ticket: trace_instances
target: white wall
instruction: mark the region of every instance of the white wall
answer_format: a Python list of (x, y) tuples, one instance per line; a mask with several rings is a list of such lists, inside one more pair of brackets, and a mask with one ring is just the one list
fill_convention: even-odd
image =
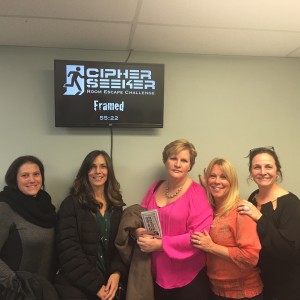
[[(214, 156), (220, 156), (231, 160), (236, 167), (239, 175), (241, 193), (244, 198), (255, 188), (253, 184), (249, 186), (246, 181), (248, 175), (246, 155), (251, 147), (273, 145), (278, 153), (283, 167), (284, 177), (283, 186), (300, 196), (300, 179), (298, 173), (300, 166), (298, 155), (300, 147), (299, 133), (300, 97), (300, 59), (239, 57), (160, 54), (132, 52), (129, 62), (158, 63), (165, 63), (165, 120), (163, 129), (113, 129), (113, 156), (116, 175), (121, 184), (125, 201), (128, 205), (140, 202), (148, 187), (156, 178), (164, 176), (164, 168), (161, 159), (161, 152), (166, 144), (177, 138), (186, 138), (195, 144), (198, 154), (195, 166), (190, 175), (194, 180), (198, 180), (197, 176)], [(128, 52), (121, 52), (5, 47), (0, 47), (0, 85), (1, 89), (0, 128), (1, 146), (0, 169), (0, 188), (4, 187), (4, 175), (11, 162), (18, 156), (28, 154), (36, 155), (44, 162), (46, 170), (46, 187), (57, 207), (64, 198), (85, 155), (92, 150), (100, 148), (110, 152), (110, 129), (55, 128), (54, 123), (54, 96), (53, 63), (54, 59), (65, 59), (115, 61), (125, 61)]]

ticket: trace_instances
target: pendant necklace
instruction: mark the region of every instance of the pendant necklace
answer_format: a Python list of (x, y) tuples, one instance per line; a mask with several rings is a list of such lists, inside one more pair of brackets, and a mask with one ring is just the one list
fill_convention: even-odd
[(165, 191), (165, 195), (167, 199), (171, 199), (175, 197), (181, 192), (182, 188), (182, 186), (178, 188), (176, 192), (175, 193), (170, 195), (169, 192), (169, 188), (167, 184)]

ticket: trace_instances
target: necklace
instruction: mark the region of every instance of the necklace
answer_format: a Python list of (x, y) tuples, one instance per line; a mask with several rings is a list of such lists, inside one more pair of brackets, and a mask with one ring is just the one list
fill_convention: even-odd
[(175, 197), (181, 192), (182, 188), (182, 186), (178, 188), (176, 192), (175, 193), (170, 195), (169, 192), (169, 188), (167, 184), (165, 191), (165, 195), (167, 199), (171, 199)]

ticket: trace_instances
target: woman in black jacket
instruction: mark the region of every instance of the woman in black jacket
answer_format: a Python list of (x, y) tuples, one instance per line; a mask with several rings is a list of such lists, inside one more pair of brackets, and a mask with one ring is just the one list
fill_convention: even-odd
[(56, 287), (61, 299), (95, 299), (110, 300), (115, 299), (120, 279), (125, 274), (125, 268), (117, 251), (114, 242), (118, 229), (124, 203), (120, 191), (120, 186), (115, 177), (111, 159), (105, 151), (96, 150), (89, 153), (85, 158), (79, 170), (68, 197), (62, 203), (58, 213), (59, 218), (56, 235), (56, 242), (60, 266), (56, 279)]

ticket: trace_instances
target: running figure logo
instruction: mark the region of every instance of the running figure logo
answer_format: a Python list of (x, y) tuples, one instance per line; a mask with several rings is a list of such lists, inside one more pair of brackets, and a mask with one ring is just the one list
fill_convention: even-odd
[(64, 95), (82, 95), (84, 92), (84, 67), (82, 64), (81, 66), (77, 65), (67, 65), (66, 68), (66, 82), (64, 85), (65, 89), (66, 87), (66, 93), (65, 91)]

